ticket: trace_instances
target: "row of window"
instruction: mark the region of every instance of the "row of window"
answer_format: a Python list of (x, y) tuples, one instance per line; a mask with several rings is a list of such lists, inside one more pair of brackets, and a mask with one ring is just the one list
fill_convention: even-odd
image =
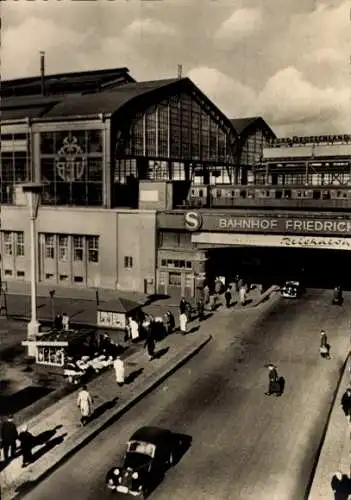
[(191, 269), (192, 267), (192, 261), (173, 259), (162, 259), (161, 262), (161, 266), (163, 267), (174, 268), (187, 269)]
[(40, 236), (40, 240), (44, 247), (44, 257), (47, 259), (57, 259), (64, 262), (70, 260), (70, 255), (72, 255), (72, 261), (83, 261), (86, 253), (88, 262), (99, 263), (99, 237), (97, 236), (70, 235), (60, 234), (42, 233)]

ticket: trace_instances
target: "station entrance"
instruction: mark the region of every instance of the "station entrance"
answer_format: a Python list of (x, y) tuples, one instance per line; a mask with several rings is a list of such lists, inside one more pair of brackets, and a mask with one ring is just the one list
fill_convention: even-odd
[(225, 277), (227, 283), (233, 281), (236, 275), (251, 283), (258, 283), (281, 284), (286, 280), (303, 280), (306, 287), (321, 288), (333, 288), (337, 285), (341, 285), (344, 290), (351, 290), (351, 251), (343, 250), (327, 250), (304, 248), (278, 248), (245, 246), (247, 247), (239, 247), (232, 246), (228, 247), (209, 248), (206, 272), (207, 277), (212, 280), (219, 276)]

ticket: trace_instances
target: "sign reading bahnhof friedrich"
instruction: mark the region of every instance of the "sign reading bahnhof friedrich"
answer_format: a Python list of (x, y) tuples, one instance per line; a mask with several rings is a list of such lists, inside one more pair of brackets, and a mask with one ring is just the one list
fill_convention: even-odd
[(194, 210), (188, 212), (173, 214), (163, 212), (158, 215), (158, 229), (173, 229), (190, 231), (192, 234), (191, 241), (196, 244), (223, 245), (264, 246), (351, 250), (351, 220), (339, 215), (334, 217), (322, 215), (318, 217), (311, 215), (303, 216), (290, 214), (278, 216), (254, 215), (231, 215), (220, 213), (206, 213)]
[(285, 217), (244, 216), (231, 216), (219, 214), (202, 214), (194, 211), (192, 212), (186, 212), (183, 217), (183, 227), (191, 231), (212, 231), (261, 233), (290, 234), (312, 234), (346, 236), (351, 236), (351, 219), (347, 220), (339, 218), (319, 218)]

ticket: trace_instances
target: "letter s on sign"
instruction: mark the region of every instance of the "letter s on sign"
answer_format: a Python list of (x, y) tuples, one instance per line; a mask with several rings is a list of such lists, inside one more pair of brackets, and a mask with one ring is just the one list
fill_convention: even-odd
[(185, 216), (185, 227), (190, 231), (197, 231), (201, 228), (202, 224), (202, 217), (200, 213), (196, 212), (186, 212), (184, 218)]

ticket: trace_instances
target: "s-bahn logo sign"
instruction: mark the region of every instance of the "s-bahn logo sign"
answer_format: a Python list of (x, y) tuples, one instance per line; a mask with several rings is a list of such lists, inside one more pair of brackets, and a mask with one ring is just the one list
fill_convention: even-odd
[(202, 222), (203, 222), (201, 214), (198, 212), (186, 212), (184, 216), (185, 218), (185, 226), (187, 230), (192, 231), (198, 231), (202, 226)]
[(63, 140), (63, 145), (56, 155), (55, 160), (56, 170), (58, 175), (63, 181), (71, 183), (81, 179), (84, 173), (86, 164), (86, 156), (83, 150), (79, 145), (76, 137), (72, 136), (68, 136)]

